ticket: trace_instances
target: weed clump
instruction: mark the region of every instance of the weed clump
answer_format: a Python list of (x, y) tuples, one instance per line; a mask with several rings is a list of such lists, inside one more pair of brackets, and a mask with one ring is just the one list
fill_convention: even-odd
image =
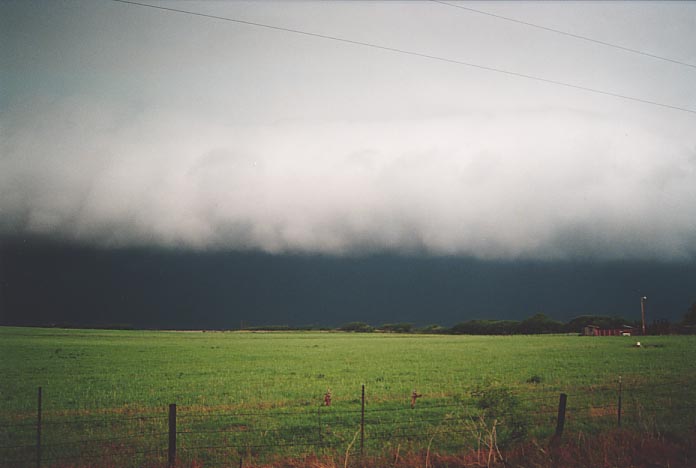
[(475, 389), (471, 393), (476, 405), (481, 411), (478, 423), (483, 432), (495, 433), (497, 446), (503, 447), (521, 440), (527, 435), (530, 425), (529, 417), (523, 409), (518, 397), (506, 386), (486, 385)]

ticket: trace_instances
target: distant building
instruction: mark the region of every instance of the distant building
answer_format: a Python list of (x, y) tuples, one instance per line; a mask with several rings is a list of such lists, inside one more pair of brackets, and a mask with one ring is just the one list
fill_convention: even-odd
[(598, 336), (597, 330), (598, 332), (599, 328), (600, 327), (593, 325), (587, 325), (583, 327), (582, 337), (583, 336)]
[(582, 336), (628, 336), (639, 335), (638, 330), (634, 327), (627, 325), (623, 325), (622, 327), (610, 329), (606, 328), (601, 328), (597, 326), (593, 325), (588, 325), (583, 328)]

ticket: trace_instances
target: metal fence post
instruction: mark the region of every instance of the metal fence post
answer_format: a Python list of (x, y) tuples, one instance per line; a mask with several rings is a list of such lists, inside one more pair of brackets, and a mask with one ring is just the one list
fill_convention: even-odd
[(364, 454), (364, 432), (365, 422), (364, 418), (365, 414), (365, 386), (366, 385), (362, 384), (361, 408), (361, 414), (360, 437), (360, 450), (361, 458)]
[(41, 447), (42, 425), (42, 387), (38, 387), (38, 402), (37, 421), (36, 444), (36, 464), (37, 468), (40, 468), (41, 464)]
[(565, 420), (566, 406), (567, 400), (567, 396), (565, 393), (561, 393), (560, 395), (558, 411), (556, 431), (555, 434), (556, 437), (561, 437), (563, 432)]
[(169, 431), (168, 454), (168, 467), (173, 468), (176, 464), (176, 404), (169, 404)]
[(318, 439), (320, 447), (323, 445), (322, 425), (321, 422), (321, 405), (320, 407), (319, 405), (317, 414), (318, 416)]

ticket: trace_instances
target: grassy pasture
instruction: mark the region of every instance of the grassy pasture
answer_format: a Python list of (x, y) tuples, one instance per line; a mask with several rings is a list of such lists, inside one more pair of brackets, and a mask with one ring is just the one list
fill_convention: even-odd
[[(161, 461), (166, 453), (167, 404), (178, 404), (179, 457), (183, 460), (197, 459), (213, 463), (237, 459), (327, 451), (345, 452), (349, 446), (357, 449), (361, 384), (366, 385), (366, 451), (415, 449), (453, 450), (479, 443), (495, 419), (501, 421), (500, 433), (504, 435), (505, 425), (521, 419), (528, 429), (527, 436), (545, 437), (553, 432), (559, 392), (568, 393), (568, 431), (590, 431), (616, 424), (616, 402), (619, 375), (623, 380), (624, 424), (645, 430), (680, 431), (695, 427), (696, 368), (696, 337), (677, 336), (640, 338), (645, 347), (635, 348), (636, 337), (516, 336), (509, 337), (324, 333), (171, 332), (43, 329), (0, 327), (0, 448), (0, 465), (22, 465), (16, 460), (34, 460), (36, 388), (43, 387), (45, 464), (107, 457), (129, 459), (135, 464)], [(499, 388), (510, 404), (486, 413), (479, 390), (494, 396)], [(415, 388), (422, 395), (413, 411), (409, 405), (409, 395)], [(319, 409), (327, 388), (332, 392), (333, 406)]]

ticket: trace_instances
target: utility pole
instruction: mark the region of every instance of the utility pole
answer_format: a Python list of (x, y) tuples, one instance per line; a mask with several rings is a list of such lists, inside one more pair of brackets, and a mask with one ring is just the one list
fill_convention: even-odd
[(645, 302), (647, 301), (647, 297), (643, 296), (642, 298), (641, 296), (641, 306), (642, 326), (642, 333), (644, 337), (646, 334), (645, 313)]

